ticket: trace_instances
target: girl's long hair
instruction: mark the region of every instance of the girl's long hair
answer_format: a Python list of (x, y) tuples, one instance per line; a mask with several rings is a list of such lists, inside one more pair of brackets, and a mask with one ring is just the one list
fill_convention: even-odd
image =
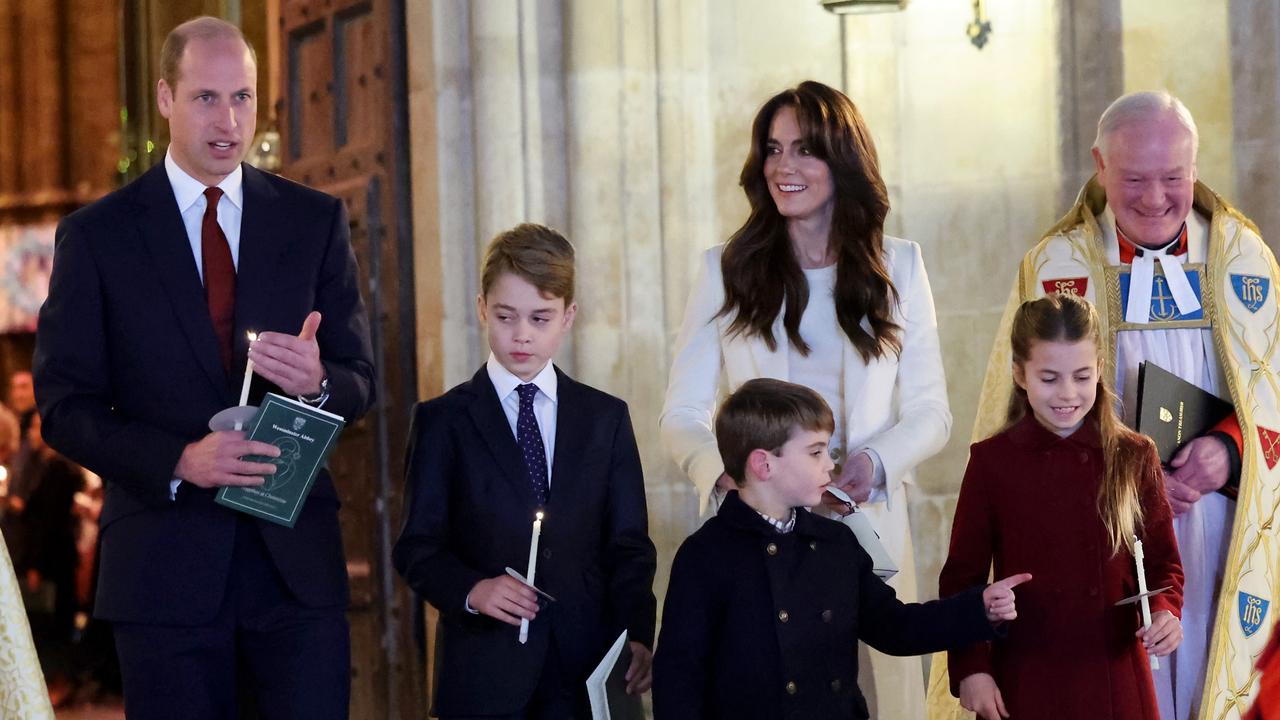
[(788, 342), (804, 356), (811, 350), (799, 333), (800, 320), (809, 298), (809, 287), (792, 249), (786, 222), (773, 201), (764, 172), (770, 126), (779, 108), (792, 107), (809, 152), (829, 165), (833, 181), (834, 207), (829, 244), (836, 254), (835, 306), (838, 323), (864, 361), (901, 351), (901, 328), (891, 317), (899, 298), (883, 258), (883, 225), (889, 210), (888, 192), (879, 171), (877, 154), (866, 124), (855, 105), (842, 93), (818, 82), (808, 81), (772, 97), (759, 111), (753, 123), (751, 147), (739, 179), (751, 206), (748, 220), (729, 238), (721, 259), (725, 300), (716, 317), (732, 317), (728, 333), (760, 336), (771, 350), (778, 349), (772, 326), (781, 311)]
[[(1012, 359), (1016, 366), (1024, 368), (1035, 342), (1065, 342), (1092, 341), (1099, 350), (1099, 366), (1095, 401), (1086, 418), (1086, 422), (1094, 422), (1098, 428), (1104, 459), (1104, 476), (1097, 499), (1097, 506), (1114, 554), (1123, 549), (1132, 550), (1133, 536), (1141, 534), (1143, 523), (1142, 507), (1140, 502), (1146, 456), (1150, 451), (1150, 441), (1124, 426), (1116, 411), (1116, 397), (1101, 363), (1101, 324), (1094, 305), (1076, 295), (1053, 294), (1023, 303), (1014, 316), (1011, 335)], [(1008, 426), (1017, 423), (1030, 411), (1026, 391), (1015, 382), (1008, 409)]]

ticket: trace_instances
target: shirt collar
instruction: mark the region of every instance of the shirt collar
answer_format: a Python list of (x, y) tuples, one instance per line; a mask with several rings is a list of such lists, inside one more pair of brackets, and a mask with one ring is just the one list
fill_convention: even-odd
[(772, 517), (757, 510), (758, 515), (776, 529), (779, 533), (784, 534), (791, 532), (795, 527), (797, 512), (795, 508), (792, 508), (789, 517), (785, 522)]
[[(507, 397), (519, 386), (526, 383), (507, 369), (497, 360), (495, 355), (491, 353), (486, 363), (486, 370), (500, 400)], [(549, 361), (537, 375), (530, 381), (555, 404), (557, 400), (558, 378), (555, 371), (553, 363)]]
[[(166, 152), (164, 164), (180, 213), (185, 213), (203, 194), (206, 189), (205, 185), (188, 174), (173, 159), (171, 153)], [(237, 209), (243, 210), (243, 173), (241, 165), (237, 165), (235, 169), (225, 177), (217, 185)]]
[[(1163, 247), (1151, 249), (1145, 247), (1140, 250), (1160, 253), (1167, 250), (1167, 254), (1177, 256), (1186, 254), (1188, 250), (1188, 224), (1184, 221), (1176, 238), (1172, 239)], [(1136, 243), (1127, 238), (1117, 223), (1115, 226), (1117, 241), (1119, 249), (1120, 264), (1131, 264), (1139, 249)]]

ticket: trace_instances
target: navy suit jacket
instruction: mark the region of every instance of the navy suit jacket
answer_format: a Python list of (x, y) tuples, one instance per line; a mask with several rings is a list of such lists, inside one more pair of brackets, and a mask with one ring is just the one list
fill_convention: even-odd
[[(340, 200), (243, 165), (244, 199), (235, 303), (234, 356), (230, 378), (222, 366), (197, 267), (165, 169), (161, 163), (129, 185), (64, 218), (58, 226), (49, 296), (39, 314), (34, 373), (45, 438), (52, 447), (101, 476), (105, 487), (96, 615), (112, 621), (191, 625), (207, 622), (218, 612), (227, 581), (238, 513), (213, 503), (214, 492), (184, 482), (170, 501), (168, 488), (184, 446), (206, 435), (209, 417), (236, 402), (247, 354), (246, 330), (297, 333), (310, 310), (323, 313), (317, 339), (332, 391), (325, 408), (353, 422), (371, 406), (373, 391), (372, 351), (345, 211)], [(285, 583), (302, 604), (320, 607), (347, 603), (347, 579), (337, 516), (339, 505), (331, 477), (321, 472), (294, 529), (254, 520)], [(267, 391), (282, 391), (256, 376), (249, 401), (256, 404)]]
[(440, 611), (434, 714), (445, 716), (518, 714), (533, 695), (553, 634), (565, 678), (578, 690), (620, 632), (627, 628), (630, 638), (652, 648), (657, 604), (652, 589), (657, 554), (649, 537), (642, 470), (627, 407), (623, 401), (575, 381), (558, 370), (556, 437), (550, 492), (540, 538), (536, 585), (557, 599), (532, 621), (527, 645), (517, 643), (518, 628), (465, 611), (465, 598), (478, 581), (503, 574), (506, 567), (526, 572), (536, 502), (511, 429), (484, 366), (471, 380), (415, 408), (407, 468), (408, 504), (402, 532), (392, 555), (396, 567), (411, 587)]

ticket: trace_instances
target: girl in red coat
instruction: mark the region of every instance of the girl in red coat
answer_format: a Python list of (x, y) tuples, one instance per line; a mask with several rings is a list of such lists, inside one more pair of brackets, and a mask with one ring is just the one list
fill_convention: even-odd
[[(951, 689), (965, 707), (986, 720), (1052, 718), (1059, 720), (1158, 720), (1148, 655), (1166, 656), (1179, 645), (1182, 574), (1160, 463), (1153, 442), (1121, 425), (1099, 351), (1100, 321), (1092, 305), (1074, 295), (1053, 295), (1023, 304), (1015, 316), (1011, 336), (1014, 381), (1007, 426), (1000, 434), (973, 445), (955, 513), (949, 555), (939, 579), (942, 597), (987, 580), (993, 565), (997, 577), (1026, 572), (1035, 576), (1019, 595), (1019, 618), (1002, 638), (948, 653)], [(1152, 627), (1143, 629), (1137, 604), (1114, 604), (1139, 592), (1132, 546), (1135, 536), (1143, 541), (1148, 588), (1171, 588), (1151, 597)]]

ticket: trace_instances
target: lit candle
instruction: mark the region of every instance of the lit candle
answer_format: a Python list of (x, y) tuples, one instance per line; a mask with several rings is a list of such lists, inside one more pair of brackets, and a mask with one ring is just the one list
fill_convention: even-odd
[[(1141, 610), (1144, 628), (1149, 631), (1151, 624), (1151, 618), (1149, 600), (1147, 596), (1147, 584), (1145, 576), (1143, 548), (1141, 541), (1134, 536), (1133, 554), (1135, 559)], [(1159, 670), (1159, 662), (1157, 656), (1151, 655), (1150, 662), (1153, 670)]]
[[(239, 401), (239, 406), (244, 406), (248, 404), (248, 400), (252, 378), (254, 365), (253, 360), (249, 358), (246, 364), (246, 368)], [(257, 339), (256, 333), (248, 331), (247, 336), (250, 346)]]
[[(526, 577), (529, 586), (535, 586), (537, 550), (539, 542), (543, 513), (540, 511), (536, 513), (532, 528), (532, 535)], [(522, 619), (520, 627), (519, 640), (520, 644), (526, 644), (528, 637), (529, 619)]]

